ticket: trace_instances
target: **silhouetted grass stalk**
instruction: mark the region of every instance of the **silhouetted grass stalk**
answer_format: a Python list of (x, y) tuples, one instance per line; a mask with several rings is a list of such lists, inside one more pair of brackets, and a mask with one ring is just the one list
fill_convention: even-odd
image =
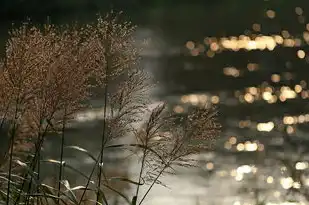
[[(35, 148), (33, 156), (29, 166), (32, 172), (33, 171), (34, 173), (35, 168), (38, 163), (37, 163), (39, 155), (39, 152), (40, 154), (44, 141), (46, 133), (47, 135), (47, 130), (48, 130), (50, 126), (49, 122), (45, 127), (44, 132), (42, 133), (38, 133), (38, 135), (37, 140), (35, 144)], [(28, 176), (30, 175), (29, 184), (28, 183), (28, 188), (25, 190), (27, 195), (26, 196), (27, 198), (30, 194), (30, 192), (32, 184), (33, 177), (27, 170), (25, 174), (24, 172), (22, 184), (16, 199), (14, 205), (17, 205), (19, 202), (21, 196), (26, 184)], [(28, 198), (25, 200), (28, 201)]]
[(102, 134), (101, 142), (100, 159), (99, 167), (98, 178), (98, 186), (97, 197), (97, 201), (99, 201), (100, 194), (100, 190), (102, 177), (102, 172), (104, 172), (103, 167), (104, 167), (103, 162), (104, 164), (104, 149), (106, 142), (106, 121), (107, 101), (108, 93), (107, 95), (108, 89), (108, 83), (107, 81), (105, 86), (104, 93), (104, 100), (103, 117)]
[(153, 181), (150, 186), (147, 190), (145, 194), (143, 196), (139, 203), (139, 205), (141, 205), (144, 200), (151, 190), (152, 188), (163, 173), (168, 166), (165, 165), (163, 169), (160, 169), (162, 170), (158, 173), (156, 177)]
[(64, 151), (64, 144), (65, 134), (66, 118), (66, 107), (65, 107), (63, 119), (62, 125), (61, 142), (60, 160), (59, 172), (58, 191), (58, 202), (57, 200), (58, 205), (60, 204), (60, 197), (61, 185), (63, 170), (63, 166), (65, 162), (63, 161)]
[[(101, 153), (99, 166), (98, 179), (97, 201), (99, 201), (100, 195), (101, 182), (102, 178), (102, 173), (105, 177), (104, 172), (104, 149), (107, 142), (106, 130), (107, 118), (107, 108), (109, 87), (109, 73), (112, 67), (111, 64), (112, 63), (110, 58), (111, 52), (111, 43), (109, 37), (110, 39), (110, 24), (109, 22), (107, 31), (106, 36), (99, 35), (101, 42), (102, 40), (105, 47), (105, 49), (103, 54), (104, 56), (106, 65), (105, 69), (106, 75), (104, 87), (104, 97), (103, 118), (102, 132), (101, 143)], [(101, 196), (104, 197), (105, 199), (105, 196)], [(107, 180), (106, 181), (108, 184)]]
[(17, 129), (17, 124), (19, 108), (21, 102), (20, 101), (19, 97), (21, 89), (21, 80), (18, 81), (18, 86), (15, 104), (14, 114), (13, 121), (13, 126), (11, 130), (11, 132), (9, 144), (10, 153), (9, 158), (9, 173), (8, 177), (7, 196), (7, 202), (6, 200), (7, 205), (9, 205), (10, 199), (11, 180), (12, 172), (13, 155), (14, 149), (15, 137)]
[[(135, 196), (133, 197), (132, 201), (132, 205), (136, 205), (138, 197), (140, 187), (141, 179), (142, 181), (142, 176), (144, 169), (147, 149), (147, 142), (146, 145), (143, 149), (143, 154), (142, 158), (141, 165), (139, 173), (138, 183)], [(147, 135), (149, 134), (148, 132)]]

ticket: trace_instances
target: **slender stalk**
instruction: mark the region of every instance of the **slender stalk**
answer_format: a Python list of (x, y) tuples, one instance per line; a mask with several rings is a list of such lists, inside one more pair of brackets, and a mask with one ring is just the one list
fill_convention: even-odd
[(152, 183), (142, 198), (138, 205), (141, 205), (144, 200), (149, 193), (152, 188), (157, 181), (158, 179), (162, 174), (166, 168), (168, 166), (165, 166), (158, 174), (157, 176)]
[[(10, 139), (10, 151), (9, 168), (8, 184), (7, 189), (7, 199), (6, 204), (9, 205), (10, 197), (10, 188), (11, 184), (12, 170), (13, 154), (14, 146), (15, 137), (17, 126), (17, 119), (19, 104), (19, 98), (17, 98), (16, 101), (16, 105), (14, 115), (14, 119), (12, 131)], [(20, 85), (18, 91), (19, 94), (20, 89)]]
[(58, 202), (57, 200), (58, 205), (60, 204), (60, 194), (61, 184), (63, 168), (63, 162), (64, 146), (64, 137), (65, 137), (64, 135), (65, 131), (66, 115), (66, 107), (64, 113), (62, 128), (61, 143), (61, 144), (60, 163), (61, 161), (60, 165), (59, 172), (58, 191)]
[(98, 183), (97, 200), (98, 202), (99, 198), (99, 194), (100, 194), (99, 190), (101, 186), (101, 180), (103, 169), (104, 153), (104, 149), (106, 141), (105, 137), (106, 125), (106, 120), (107, 102), (107, 97), (108, 87), (108, 83), (106, 83), (105, 88), (105, 95), (103, 113), (103, 128), (101, 144), (100, 165), (99, 163)]
[[(41, 149), (39, 149), (38, 152), (37, 168), (37, 181), (41, 180), (40, 179), (40, 170), (41, 172), (40, 167), (41, 152)], [(40, 203), (40, 197), (38, 197), (37, 200), (37, 204), (39, 205)], [(37, 188), (37, 193), (39, 193), (39, 186), (35, 187)], [(40, 136), (40, 134), (38, 135)], [(39, 138), (40, 141), (40, 137)]]
[(99, 198), (101, 183), (102, 172), (104, 171), (103, 168), (104, 152), (104, 148), (107, 141), (105, 134), (106, 130), (106, 115), (107, 107), (108, 91), (108, 87), (109, 83), (108, 81), (110, 69), (112, 68), (112, 63), (110, 58), (111, 44), (111, 43), (108, 38), (109, 38), (110, 33), (109, 33), (111, 28), (109, 23), (107, 33), (107, 37), (104, 37), (100, 36), (100, 37), (103, 41), (105, 48), (104, 54), (103, 54), (106, 60), (106, 80), (104, 90), (104, 95), (103, 122), (102, 129), (103, 129), (102, 133), (101, 148), (101, 152), (99, 168), (98, 179), (98, 183), (97, 200), (98, 203)]
[(12, 134), (10, 138), (10, 148), (9, 171), (8, 181), (7, 192), (7, 205), (9, 205), (10, 195), (10, 189), (11, 183), (12, 171), (13, 155), (14, 145), (16, 130), (17, 111), (17, 106), (16, 108), (15, 120), (12, 130)]
[[(44, 131), (42, 135), (38, 135), (38, 139), (35, 145), (35, 150), (33, 158), (30, 164), (30, 169), (34, 170), (35, 166), (37, 163), (37, 159), (39, 150), (41, 150), (42, 145), (44, 141), (44, 138), (48, 128), (48, 126), (46, 126)], [(24, 175), (23, 180), (20, 191), (19, 192), (15, 201), (14, 205), (17, 205), (20, 199), (21, 193), (23, 191), (25, 184), (27, 180), (28, 173), (27, 171)], [(32, 175), (30, 178), (29, 185), (27, 189), (27, 193), (28, 195), (31, 187), (32, 179)]]
[(145, 164), (147, 148), (148, 142), (149, 130), (147, 130), (146, 135), (146, 139), (143, 151), (143, 155), (141, 168), (139, 174), (139, 179), (136, 191), (136, 193), (132, 201), (134, 204), (131, 205), (136, 205), (139, 192), (140, 188), (140, 185), (141, 181), (144, 168)]
[(13, 151), (14, 143), (15, 139), (14, 139), (15, 131), (13, 131), (14, 133), (12, 133), (10, 144), (10, 152), (9, 167), (8, 185), (7, 188), (7, 201), (6, 201), (7, 203), (5, 204), (9, 205), (10, 197), (10, 189), (11, 181), (12, 167), (13, 155)]
[(82, 194), (78, 205), (80, 205), (83, 200), (84, 194), (85, 196), (86, 191), (88, 188), (91, 181), (91, 179), (95, 171), (96, 166), (97, 166), (99, 161), (102, 154), (102, 149), (96, 160), (91, 172), (89, 176), (84, 190)]
[(139, 174), (139, 179), (137, 187), (135, 196), (135, 200), (134, 203), (136, 203), (131, 205), (136, 205), (137, 200), (136, 202), (139, 193), (141, 180), (142, 178), (142, 176), (145, 164), (146, 154), (147, 154), (146, 151), (147, 151), (145, 147), (143, 150), (143, 154), (142, 163)]

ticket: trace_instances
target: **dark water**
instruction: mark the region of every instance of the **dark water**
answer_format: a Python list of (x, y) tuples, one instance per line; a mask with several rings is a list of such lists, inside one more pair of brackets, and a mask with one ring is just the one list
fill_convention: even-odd
[[(140, 10), (132, 15), (133, 22), (139, 25), (136, 35), (137, 40), (150, 39), (148, 46), (144, 48), (142, 63), (160, 82), (158, 89), (153, 94), (155, 100), (166, 100), (176, 112), (182, 112), (189, 106), (206, 103), (211, 103), (218, 107), (223, 128), (222, 135), (218, 138), (216, 149), (196, 157), (201, 160), (201, 168), (192, 170), (179, 170), (180, 176), (167, 176), (163, 179), (171, 188), (156, 186), (145, 203), (153, 204), (255, 204), (267, 195), (267, 204), (283, 204), (286, 187), (294, 186), (289, 180), (289, 174), (277, 159), (284, 152), (301, 162), (305, 159), (298, 159), (298, 154), (285, 148), (283, 137), (289, 136), (307, 146), (309, 114), (308, 95), (308, 45), (305, 14), (309, 7), (302, 1), (268, 1), (246, 1), (240, 2), (232, 1), (205, 6), (187, 3), (174, 5), (167, 8)], [(80, 145), (97, 153), (100, 130), (100, 122), (92, 121), (80, 129), (72, 130), (68, 133), (67, 144)], [(238, 41), (239, 46), (246, 46), (251, 49), (240, 49), (236, 51), (224, 49), (222, 37), (240, 36), (245, 33), (247, 37), (259, 34), (273, 38), (263, 41), (272, 49), (254, 49), (261, 46), (250, 40)], [(116, 171), (124, 175), (135, 175), (139, 165), (133, 164), (116, 164), (110, 159), (109, 165), (112, 173)], [(67, 153), (67, 157), (73, 165), (82, 170), (89, 170), (91, 162), (84, 156), (73, 153)], [(58, 158), (55, 148), (59, 147), (60, 139), (52, 138), (46, 145), (47, 157)], [(272, 35), (279, 35), (283, 39), (293, 39), (292, 47), (288, 42), (279, 44)], [(68, 22), (75, 17), (60, 18), (57, 22)], [(258, 32), (252, 28), (254, 23), (259, 24), (261, 28)], [(271, 12), (266, 12), (271, 9), (275, 11), (275, 17), (271, 19)], [(73, 182), (77, 180), (68, 173), (68, 178)], [(262, 197), (255, 197), (258, 189)], [(223, 51), (214, 49), (219, 45)], [(84, 21), (94, 18), (89, 15)], [(4, 32), (9, 26), (3, 26)]]

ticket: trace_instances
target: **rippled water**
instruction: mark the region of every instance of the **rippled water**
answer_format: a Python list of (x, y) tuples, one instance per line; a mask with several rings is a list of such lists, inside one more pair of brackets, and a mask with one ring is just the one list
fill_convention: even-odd
[[(159, 83), (157, 89), (152, 92), (154, 101), (167, 100), (175, 112), (184, 112), (188, 106), (206, 103), (211, 103), (217, 106), (220, 113), (220, 119), (223, 125), (223, 131), (214, 150), (196, 157), (201, 160), (201, 168), (189, 170), (179, 169), (178, 176), (166, 176), (162, 179), (169, 187), (156, 186), (144, 202), (149, 205), (166, 204), (176, 205), (187, 204), (221, 204), (225, 205), (255, 204), (256, 193), (263, 197), (268, 196), (268, 204), (283, 204), (284, 199), (282, 189), (293, 186), (289, 179), (285, 169), (272, 157), (284, 153), (296, 157), (295, 153), (285, 149), (282, 136), (289, 135), (301, 141), (308, 135), (309, 110), (308, 99), (309, 93), (307, 89), (308, 73), (307, 58), (299, 59), (303, 55), (302, 51), (296, 50), (306, 46), (301, 44), (296, 47), (286, 47), (274, 46), (274, 42), (267, 36), (271, 50), (257, 51), (252, 48), (258, 47), (254, 41), (243, 42), (242, 47), (253, 49), (249, 51), (224, 51), (220, 53), (208, 52), (203, 57), (197, 56), (201, 50), (206, 49), (205, 39), (189, 39), (192, 33), (200, 34), (199, 27), (205, 25), (200, 21), (191, 23), (196, 26), (196, 30), (183, 30), (181, 22), (185, 20), (187, 28), (190, 23), (185, 16), (178, 16), (173, 19), (179, 18), (177, 31), (172, 31), (173, 36), (164, 35), (169, 32), (167, 26), (161, 28), (160, 22), (151, 27), (143, 26), (138, 29), (136, 34), (137, 46), (143, 46), (142, 59), (142, 65), (158, 79)], [(77, 114), (77, 121), (66, 134), (66, 144), (80, 146), (92, 151), (96, 155), (99, 151), (99, 137), (101, 132), (100, 117), (102, 103), (100, 99), (92, 103), (98, 108)], [(109, 154), (105, 163), (109, 173), (125, 175), (136, 175), (139, 166), (130, 162), (116, 164), (113, 158), (118, 158), (115, 152)], [(66, 160), (79, 170), (89, 172), (93, 164), (92, 160), (83, 155), (72, 152), (66, 152)], [(45, 144), (46, 157), (57, 159), (60, 139), (52, 138)], [(66, 177), (72, 183), (78, 184), (84, 181), (68, 171)], [(46, 174), (56, 171), (52, 167), (46, 166)], [(233, 48), (233, 42), (225, 42), (226, 48)], [(223, 38), (217, 37), (217, 42), (224, 42)], [(130, 190), (130, 187), (120, 187), (124, 190)], [(213, 48), (219, 45), (213, 43)], [(304, 141), (303, 145), (309, 147)], [(300, 164), (299, 167), (308, 165)], [(200, 13), (205, 12), (201, 8)], [(182, 43), (175, 45), (175, 42)]]

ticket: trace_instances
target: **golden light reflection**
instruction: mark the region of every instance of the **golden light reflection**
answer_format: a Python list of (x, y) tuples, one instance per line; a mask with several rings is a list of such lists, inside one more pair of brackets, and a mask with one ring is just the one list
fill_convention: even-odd
[(276, 74), (272, 74), (271, 78), (272, 82), (278, 83), (279, 81), (280, 83), (280, 75)]
[[(263, 50), (267, 49), (272, 52), (276, 47), (280, 45), (286, 47), (300, 47), (303, 43), (302, 39), (298, 38), (293, 38), (287, 30), (283, 30), (280, 35), (270, 35), (272, 36), (252, 34), (241, 35), (237, 37), (235, 36), (217, 38), (215, 37), (209, 37), (205, 38), (203, 44), (197, 44), (192, 41), (187, 41), (185, 47), (188, 49), (192, 56), (197, 56), (206, 52), (206, 56), (210, 57), (210, 58), (214, 57), (216, 53), (220, 53), (224, 50), (237, 51), (241, 50), (241, 49), (250, 51), (251, 50)], [(309, 42), (309, 32), (303, 32), (303, 36), (304, 42)], [(254, 30), (260, 30), (260, 24), (253, 24)]]
[(248, 71), (254, 71), (258, 70), (258, 64), (254, 63), (251, 63), (247, 64), (247, 67)]
[(243, 174), (237, 174), (235, 178), (236, 181), (242, 181), (243, 179)]
[(293, 186), (293, 182), (294, 182), (292, 178), (290, 177), (286, 177), (288, 178), (281, 178), (280, 181), (281, 186), (285, 189), (289, 189)]
[(267, 10), (266, 13), (267, 17), (271, 19), (275, 18), (276, 14), (274, 10)]
[(206, 165), (206, 169), (209, 170), (213, 170), (214, 168), (214, 164), (212, 162), (208, 162)]
[(257, 143), (253, 142), (253, 143), (249, 141), (245, 143), (245, 150), (249, 152), (251, 152), (256, 151), (258, 147)]
[(296, 98), (297, 94), (296, 96), (296, 92), (289, 87), (285, 86), (282, 86), (280, 90), (281, 92), (280, 96), (281, 96), (286, 99), (291, 99)]
[(291, 126), (287, 126), (286, 131), (288, 134), (293, 134), (295, 131), (295, 129)]
[(268, 176), (266, 180), (266, 181), (268, 184), (272, 184), (274, 182), (274, 178), (272, 176)]
[(252, 172), (253, 171), (253, 167), (248, 165), (243, 165), (239, 166), (236, 170), (237, 174), (247, 174)]
[(264, 100), (268, 101), (269, 100), (272, 98), (272, 93), (267, 91), (262, 93), (264, 94), (262, 95)]
[(189, 41), (186, 43), (186, 46), (189, 50), (193, 50), (195, 47), (195, 43), (193, 41)]
[(218, 104), (220, 101), (220, 100), (219, 96), (212, 96), (211, 98), (211, 102), (214, 104)]
[(264, 145), (262, 144), (258, 144), (258, 151), (264, 151)]
[(238, 151), (244, 151), (245, 147), (246, 146), (242, 143), (237, 144), (237, 147), (236, 147)]
[(260, 32), (261, 30), (261, 25), (256, 23), (255, 22), (252, 26), (252, 29), (257, 32)]
[(173, 110), (174, 110), (174, 112), (179, 114), (184, 112), (184, 108), (182, 106), (178, 105), (176, 106), (175, 106)]
[(238, 68), (232, 67), (227, 67), (223, 68), (223, 73), (228, 76), (239, 77), (240, 75), (240, 70), (236, 69)]
[(225, 141), (224, 147), (225, 149), (230, 150), (232, 148), (232, 144), (228, 141), (226, 143)]
[(296, 7), (295, 9), (295, 13), (298, 15), (302, 15), (303, 13), (303, 9), (300, 7)]
[(231, 138), (230, 136), (229, 143), (233, 145), (237, 143), (237, 138), (233, 136)]
[(249, 94), (251, 93), (246, 93), (244, 97), (245, 100), (249, 103), (253, 103), (254, 102), (254, 98), (253, 95)]
[(271, 132), (269, 131), (273, 130), (274, 126), (274, 123), (272, 122), (268, 122), (266, 123), (258, 123), (257, 125), (257, 129), (258, 131)]
[(293, 116), (284, 116), (283, 119), (283, 123), (287, 125), (299, 124), (309, 122), (309, 114), (301, 114), (303, 115)]
[(304, 170), (308, 168), (308, 162), (298, 162), (295, 164), (295, 168), (298, 170)]
[(184, 103), (188, 103), (190, 99), (189, 96), (185, 95), (181, 96), (181, 102)]
[(218, 51), (220, 47), (219, 47), (218, 43), (214, 42), (210, 44), (210, 49), (213, 51)]
[(292, 188), (299, 189), (301, 188), (301, 184), (298, 182), (293, 182), (292, 186), (294, 187)]
[(258, 89), (255, 87), (250, 87), (247, 89), (249, 93), (250, 92), (252, 95), (256, 95), (258, 93)]
[(235, 177), (237, 174), (237, 172), (235, 169), (231, 170), (230, 175), (230, 176)]
[(217, 96), (209, 96), (205, 94), (190, 94), (188, 95), (182, 95), (180, 98), (180, 103), (186, 104), (187, 103), (188, 103), (194, 106), (197, 106), (201, 105), (201, 106), (205, 105), (210, 101), (215, 104), (219, 103), (219, 97)]
[(302, 59), (305, 58), (306, 55), (304, 51), (302, 50), (298, 50), (297, 53), (298, 58)]
[(277, 44), (283, 44), (284, 40), (282, 36), (278, 35), (276, 35), (275, 34), (274, 39)]

